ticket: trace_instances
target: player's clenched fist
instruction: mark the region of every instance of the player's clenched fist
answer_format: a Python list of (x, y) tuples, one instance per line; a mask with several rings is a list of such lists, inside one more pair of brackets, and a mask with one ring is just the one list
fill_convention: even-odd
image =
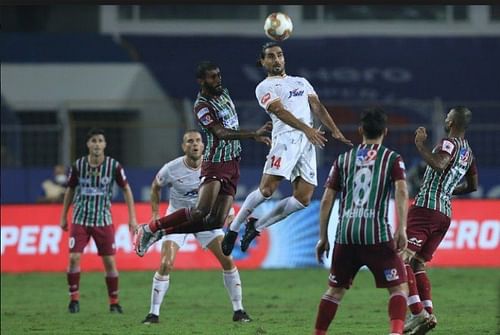
[(427, 138), (427, 135), (425, 127), (418, 127), (415, 133), (415, 142), (416, 144), (424, 142)]

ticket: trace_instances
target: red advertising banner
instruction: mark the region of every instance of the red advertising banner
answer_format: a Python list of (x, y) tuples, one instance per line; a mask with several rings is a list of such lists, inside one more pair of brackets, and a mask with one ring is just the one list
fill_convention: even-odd
[(493, 267), (500, 267), (500, 201), (492, 200), (457, 200), (452, 202), (452, 220), (448, 231), (435, 254), (434, 258), (430, 263), (431, 266), (464, 267), (470, 266)]
[[(62, 231), (58, 225), (62, 205), (2, 205), (1, 210), (1, 272), (65, 271), (68, 263), (68, 233)], [(454, 200), (453, 205), (453, 216), (450, 228), (430, 264), (437, 267), (500, 267), (500, 200)], [(156, 243), (142, 259), (136, 255), (133, 249), (132, 238), (127, 225), (127, 207), (123, 204), (115, 204), (112, 208), (113, 218), (115, 226), (116, 259), (119, 270), (155, 270), (159, 265), (161, 244)], [(239, 268), (254, 268), (284, 266), (293, 260), (283, 260), (281, 251), (286, 249), (301, 250), (299, 245), (293, 245), (291, 237), (285, 239), (283, 234), (273, 229), (265, 229), (258, 240), (258, 245), (249, 249), (247, 253), (234, 252), (235, 262)], [(216, 269), (221, 268), (215, 257), (208, 251), (204, 250), (191, 234), (178, 254), (175, 263), (176, 269)], [(104, 269), (92, 240), (84, 252), (81, 265), (83, 270), (90, 271)], [(150, 215), (150, 204), (140, 203), (135, 205), (139, 223), (148, 222)], [(317, 234), (313, 234), (309, 245), (315, 246)], [(308, 225), (317, 223), (317, 219), (311, 217)], [(312, 258), (310, 264), (316, 264)], [(313, 215), (319, 215), (315, 210)]]
[[(2, 205), (1, 210), (1, 272), (65, 271), (68, 263), (68, 233), (62, 231), (59, 225), (59, 221), (62, 205)], [(119, 270), (153, 270), (159, 267), (161, 243), (156, 243), (146, 255), (141, 258), (136, 255), (133, 249), (132, 236), (128, 229), (128, 217), (126, 204), (114, 204), (112, 207), (113, 221), (115, 225), (115, 242), (117, 251), (116, 259)], [(177, 269), (217, 269), (221, 266), (210, 251), (205, 251), (191, 234), (176, 256), (175, 265)], [(102, 270), (103, 266), (92, 238), (84, 252), (81, 263), (82, 269), (87, 271)], [(243, 259), (235, 261), (239, 268), (259, 268), (267, 254), (267, 248), (260, 250), (253, 250)], [(140, 203), (136, 205), (137, 218), (139, 223), (145, 223), (150, 219), (150, 204)], [(262, 234), (264, 245), (269, 245), (269, 234)]]

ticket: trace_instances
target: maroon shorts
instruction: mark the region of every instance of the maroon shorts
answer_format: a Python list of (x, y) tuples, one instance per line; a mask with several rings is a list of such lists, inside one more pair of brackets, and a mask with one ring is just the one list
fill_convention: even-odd
[(413, 205), (410, 208), (408, 213), (407, 226), (408, 248), (426, 261), (430, 261), (432, 258), (435, 251), (444, 237), (450, 225), (451, 221), (449, 217), (439, 211)]
[(213, 181), (221, 181), (221, 189), (219, 194), (234, 196), (236, 194), (237, 186), (239, 179), (240, 175), (239, 162), (239, 158), (230, 161), (217, 163), (205, 161), (202, 163), (201, 172), (201, 182), (200, 186), (209, 183)]
[(84, 249), (87, 245), (91, 236), (94, 240), (98, 251), (98, 256), (104, 256), (115, 255), (116, 251), (115, 242), (115, 230), (113, 225), (98, 227), (89, 227), (78, 224), (71, 224), (69, 246), (71, 253), (82, 253)]
[(399, 285), (407, 281), (406, 272), (403, 261), (396, 251), (393, 241), (372, 245), (361, 245), (335, 244), (329, 279), (329, 286), (334, 287), (342, 287), (348, 289), (351, 285), (359, 269), (364, 265), (368, 267), (374, 276), (377, 288), (386, 288)]

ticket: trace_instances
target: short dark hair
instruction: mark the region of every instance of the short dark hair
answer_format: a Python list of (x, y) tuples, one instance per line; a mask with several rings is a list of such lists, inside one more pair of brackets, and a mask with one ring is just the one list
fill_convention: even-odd
[(86, 143), (92, 136), (97, 135), (103, 135), (105, 138), (105, 133), (103, 129), (99, 128), (91, 128), (88, 132), (86, 136)]
[(196, 78), (199, 79), (203, 79), (205, 76), (206, 72), (210, 70), (214, 70), (219, 68), (219, 66), (214, 63), (210, 61), (202, 61), (197, 65), (196, 74)]
[(472, 113), (467, 107), (463, 106), (457, 106), (450, 109), (455, 112), (453, 121), (455, 121), (457, 127), (463, 130), (467, 129), (471, 121), (472, 117)]
[(265, 58), (265, 54), (267, 49), (269, 48), (276, 47), (281, 47), (278, 43), (273, 41), (269, 41), (262, 45), (260, 54), (260, 58), (258, 59), (256, 63), (257, 67), (261, 67), (262, 65), (260, 61), (260, 60)]
[(367, 139), (374, 139), (380, 137), (383, 133), (386, 127), (387, 119), (387, 115), (384, 110), (380, 107), (372, 107), (364, 110), (361, 117), (361, 124), (364, 134)]
[(193, 128), (185, 130), (182, 136), (182, 137), (184, 141), (184, 138), (187, 134), (192, 133), (199, 133), (200, 135), (202, 134), (200, 130)]

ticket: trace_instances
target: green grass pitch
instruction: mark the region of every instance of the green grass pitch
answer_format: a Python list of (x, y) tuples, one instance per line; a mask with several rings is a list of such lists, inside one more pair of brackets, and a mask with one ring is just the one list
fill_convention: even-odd
[[(244, 305), (254, 321), (246, 324), (237, 324), (232, 321), (232, 309), (222, 281), (221, 271), (176, 271), (172, 273), (170, 289), (163, 303), (160, 324), (147, 326), (140, 323), (149, 310), (150, 288), (153, 272), (120, 272), (120, 295), (124, 315), (109, 315), (103, 273), (81, 273), (81, 313), (70, 315), (67, 311), (68, 298), (65, 274), (1, 274), (1, 334), (97, 334), (102, 335), (167, 334), (215, 334), (219, 335), (312, 334), (318, 302), (326, 287), (327, 271), (323, 269), (302, 269), (297, 270), (266, 270), (240, 271), (243, 283)], [(499, 307), (500, 269), (429, 269), (429, 275), (433, 284), (433, 298), (438, 325), (431, 335), (448, 334), (499, 334)], [(330, 328), (330, 334), (388, 334), (387, 309), (387, 290), (375, 289), (372, 275), (364, 270), (358, 275), (352, 288), (348, 291), (333, 323)]]

